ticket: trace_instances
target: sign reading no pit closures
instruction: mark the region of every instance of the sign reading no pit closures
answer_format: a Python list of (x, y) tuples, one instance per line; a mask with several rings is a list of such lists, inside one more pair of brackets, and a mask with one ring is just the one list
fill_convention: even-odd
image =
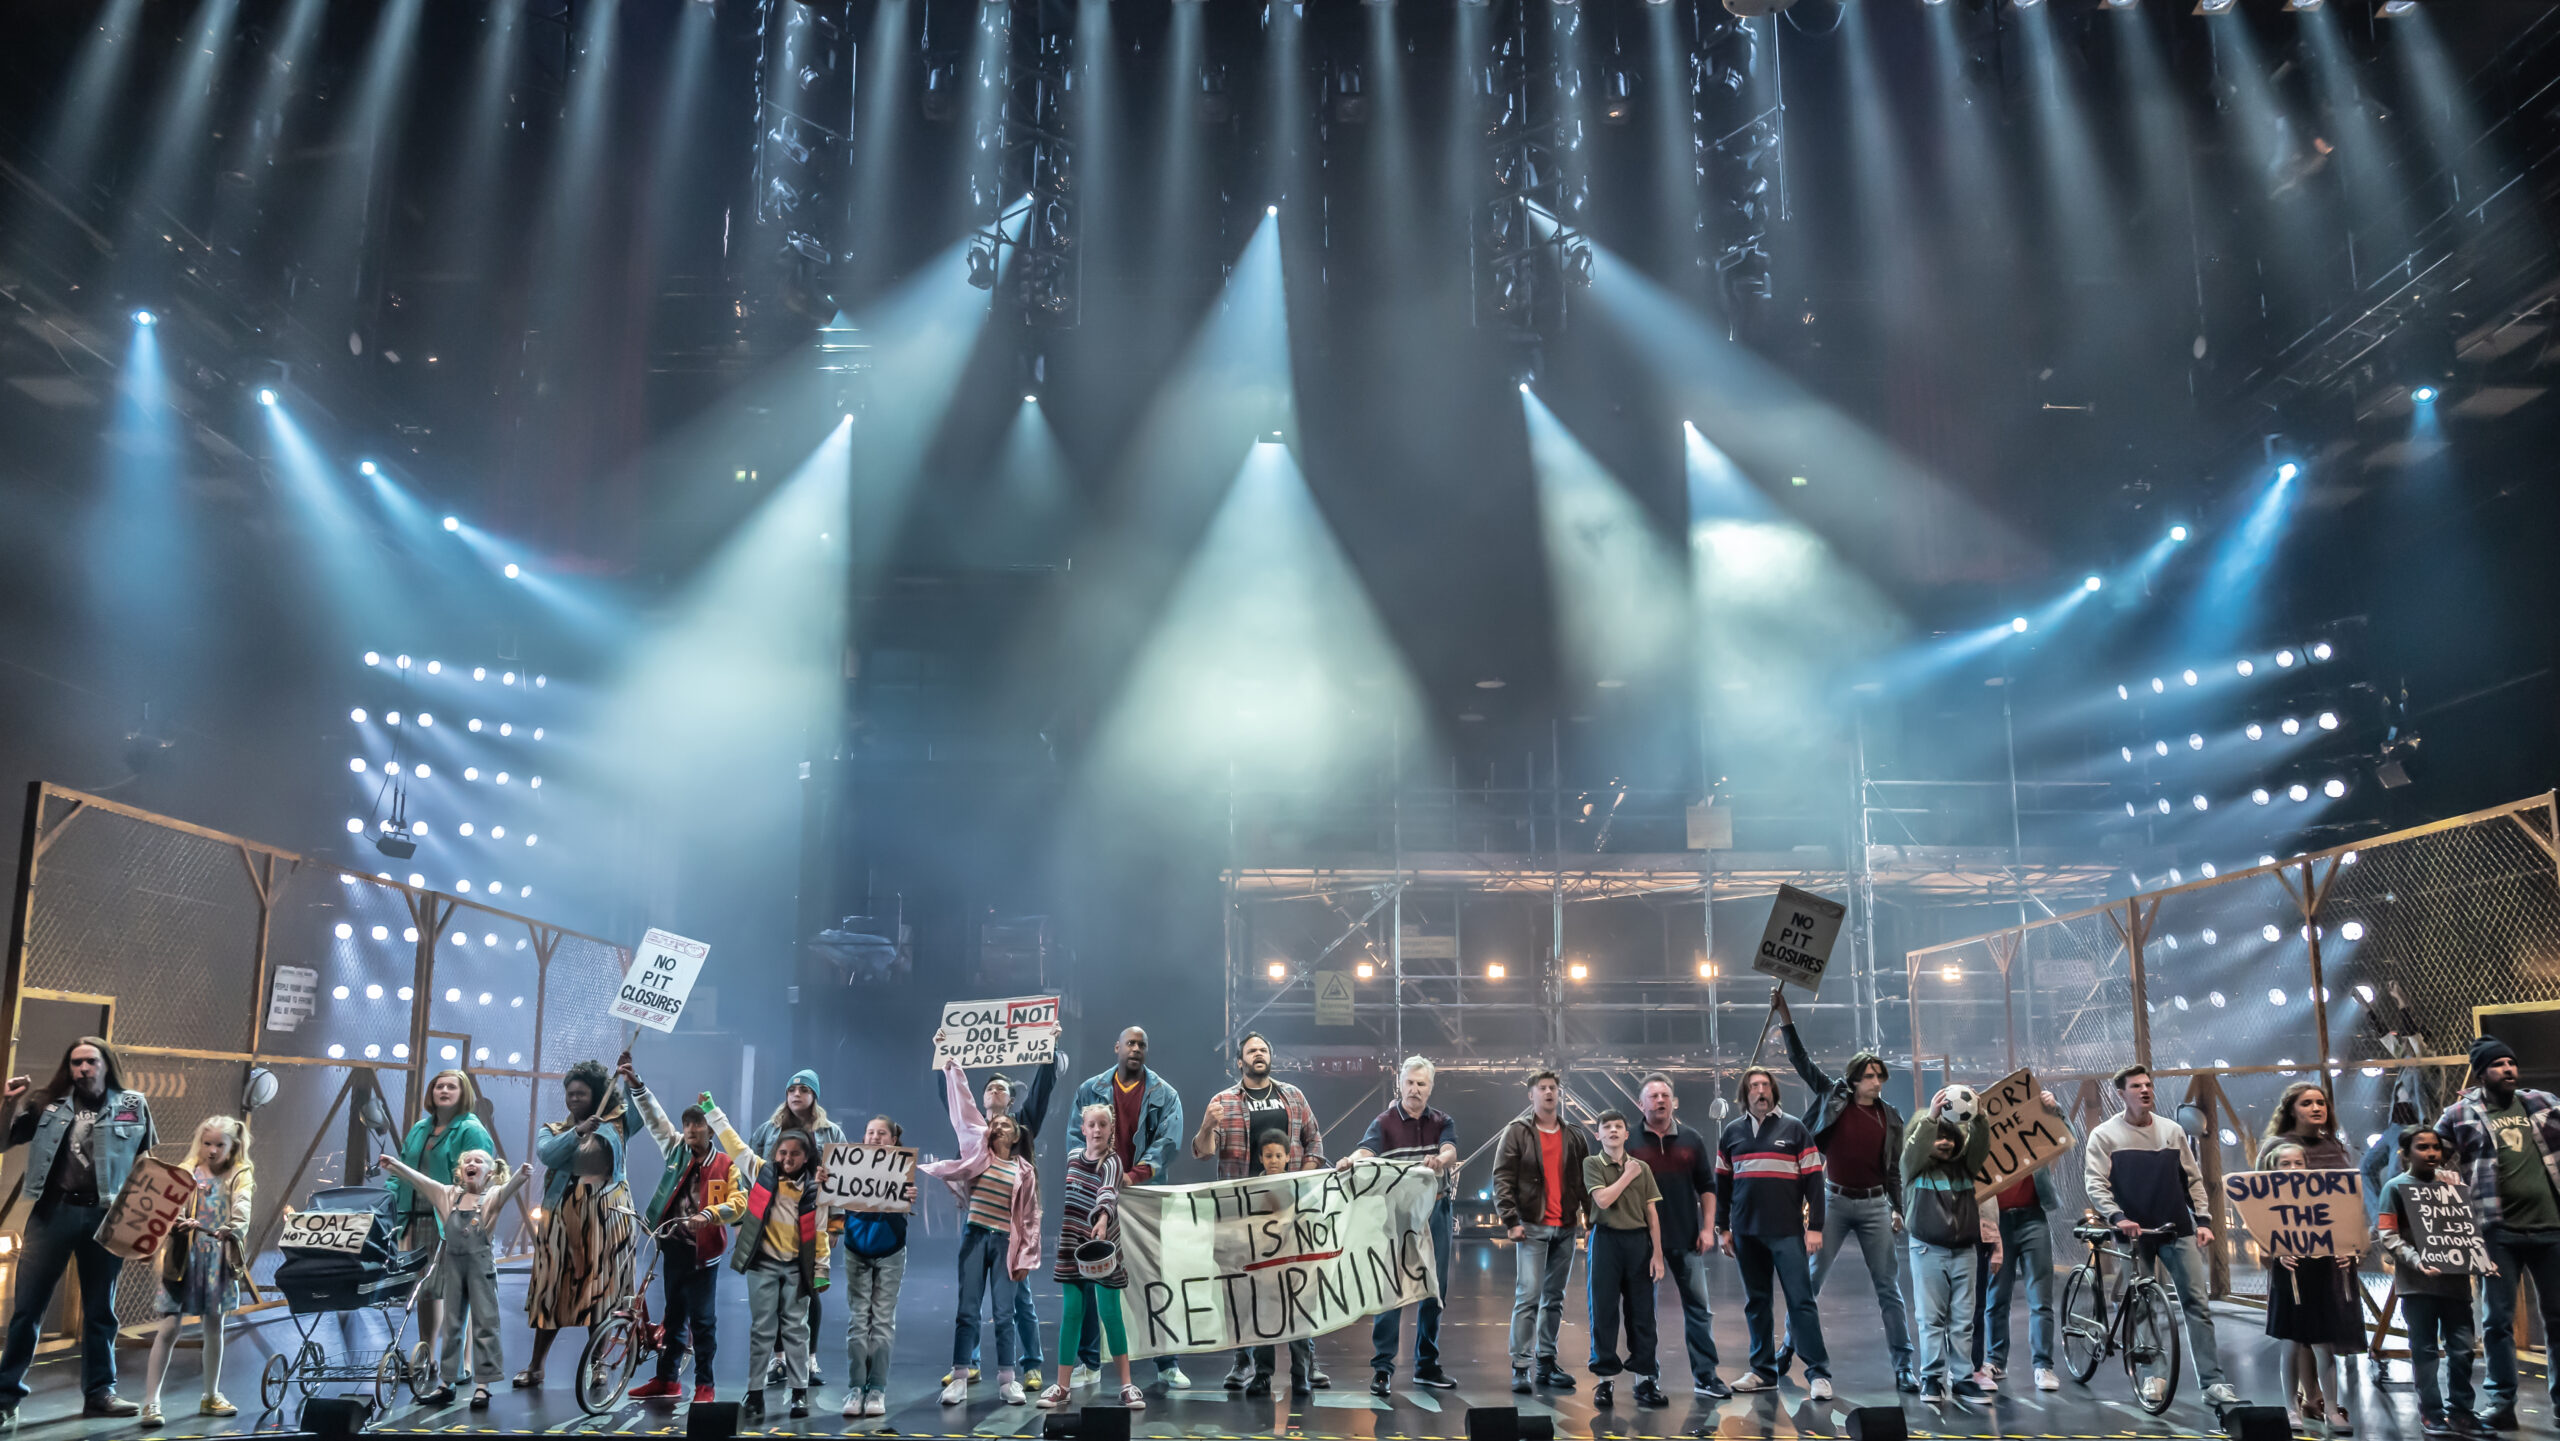
[(632, 963), (624, 975), (608, 1012), (613, 1021), (647, 1027), (664, 1033), (674, 1031), (709, 950), (707, 944), (652, 928), (645, 934)]
[(1772, 915), (1752, 963), (1756, 971), (1811, 990), (1817, 990), (1845, 917), (1845, 906), (1792, 886), (1781, 885), (1774, 900)]

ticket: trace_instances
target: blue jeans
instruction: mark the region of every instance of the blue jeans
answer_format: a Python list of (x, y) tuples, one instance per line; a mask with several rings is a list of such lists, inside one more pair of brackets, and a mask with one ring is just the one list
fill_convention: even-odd
[(14, 1406), (30, 1392), (23, 1379), (39, 1342), (42, 1318), (65, 1271), (76, 1267), (81, 1296), (82, 1391), (85, 1398), (111, 1391), (116, 1379), (114, 1345), (117, 1327), (114, 1307), (116, 1282), (124, 1262), (93, 1239), (106, 1207), (58, 1205), (31, 1214), (24, 1234), (13, 1308), (7, 1327), (5, 1350), (0, 1350), (0, 1405)]
[(1821, 1255), (1813, 1260), (1812, 1283), (1817, 1297), (1834, 1263), (1843, 1255), (1846, 1240), (1856, 1238), (1882, 1315), (1885, 1337), (1897, 1373), (1911, 1369), (1913, 1354), (1898, 1277), (1898, 1254), (1902, 1247), (1893, 1229), (1893, 1211), (1890, 1199), (1882, 1196), (1853, 1199), (1834, 1193), (1827, 1195)]
[(1920, 1374), (1924, 1384), (1949, 1382), (1951, 1369), (1968, 1365), (1975, 1320), (1976, 1259), (1974, 1246), (1942, 1247), (1913, 1238), (1909, 1250), (1917, 1298)]
[(2188, 1347), (2200, 1387), (2208, 1388), (2226, 1383), (2207, 1301), (2207, 1275), (2201, 1250), (2193, 1235), (2177, 1237), (2164, 1244), (2144, 1242), (2135, 1254), (2152, 1256), (2175, 1289), (2183, 1310), (2189, 1339)]
[(1572, 1226), (1552, 1227), (1530, 1223), (1524, 1226), (1522, 1238), (1515, 1242), (1515, 1291), (1510, 1330), (1510, 1359), (1514, 1370), (1526, 1370), (1533, 1364), (1552, 1365), (1555, 1361), (1576, 1232)]
[[(2458, 1410), (2469, 1411), (2474, 1403), (2472, 1375), (2474, 1337), (2468, 1296), (2446, 1297), (2403, 1294), (2400, 1299), (2422, 1417), (2445, 1416), (2447, 1399)], [(2440, 1383), (2437, 1368), (2440, 1354), (2445, 1364), (2445, 1379)]]
[(1684, 1336), (1694, 1382), (1705, 1383), (1716, 1379), (1720, 1361), (1714, 1338), (1708, 1292), (1708, 1260), (1705, 1252), (1671, 1249), (1666, 1236), (1666, 1265), (1681, 1300)]
[(2038, 1369), (2052, 1369), (2055, 1324), (2053, 1300), (2054, 1272), (2050, 1221), (2042, 1211), (2033, 1207), (2000, 1212), (2003, 1260), (1987, 1289), (1982, 1329), (1986, 1344), (1986, 1360), (1990, 1365), (2006, 1368), (2010, 1352), (2012, 1300), (2018, 1278), (2024, 1277), (2028, 1299), (2031, 1365)]
[[(2483, 1239), (2498, 1272), (2483, 1278), (2480, 1287), (2482, 1349), (2487, 1357), (2485, 1391), (2498, 1407), (2512, 1406), (2519, 1395), (2515, 1353), (2514, 1318), (2519, 1277), (2526, 1272), (2532, 1275), (2547, 1335), (2560, 1336), (2560, 1232), (2514, 1232), (2502, 1226), (2485, 1227)], [(2550, 1368), (2550, 1390), (2556, 1404), (2560, 1404), (2560, 1365)], [(15, 1374), (0, 1364), (0, 1391)], [(10, 1355), (16, 1356), (14, 1322)]]
[[(1415, 1365), (1418, 1372), (1438, 1367), (1438, 1336), (1443, 1306), (1441, 1298), (1450, 1285), (1454, 1220), (1452, 1203), (1445, 1195), (1432, 1209), (1429, 1225), (1438, 1291), (1415, 1304)], [(1380, 1312), (1372, 1325), (1373, 1371), (1392, 1375), (1400, 1349), (1400, 1322), (1404, 1307)]]
[(1011, 1321), (1017, 1286), (1006, 1265), (1011, 1236), (973, 1223), (964, 1226), (958, 1260), (959, 1289), (953, 1358), (955, 1368), (966, 1368), (977, 1351), (981, 1324), (980, 1309), (982, 1299), (993, 1290), (993, 1303), (990, 1312), (997, 1369), (1004, 1372), (1014, 1367), (1016, 1334)]
[(1773, 1323), (1773, 1279), (1787, 1302), (1790, 1341), (1810, 1378), (1826, 1378), (1830, 1375), (1804, 1239), (1801, 1233), (1775, 1237), (1735, 1236), (1735, 1248), (1745, 1290), (1745, 1314), (1750, 1343), (1750, 1364), (1754, 1374), (1773, 1379), (1779, 1375)]
[[(1028, 1283), (1016, 1287), (1016, 1299), (1009, 1319), (1017, 1334), (1017, 1356), (1024, 1371), (1039, 1369), (1043, 1366), (1043, 1340), (1034, 1298), (1035, 1291)], [(980, 1356), (974, 1350), (967, 1363), (973, 1366), (979, 1364)], [(1085, 1364), (1099, 1366), (1098, 1351)]]

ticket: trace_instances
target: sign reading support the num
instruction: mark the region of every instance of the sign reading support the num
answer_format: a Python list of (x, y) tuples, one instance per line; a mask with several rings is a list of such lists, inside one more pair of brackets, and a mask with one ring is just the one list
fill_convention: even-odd
[(267, 1030), (286, 1033), (294, 1032), (300, 1019), (315, 1015), (319, 972), (311, 967), (277, 966), (272, 977), (270, 1003), (266, 1024)]
[(1060, 996), (1050, 995), (946, 1003), (931, 1063), (935, 1071), (955, 1062), (966, 1068), (1053, 1063), (1060, 1030)]
[(2224, 1188), (2243, 1228), (2256, 1239), (2269, 1258), (2356, 1257), (2366, 1248), (2368, 1219), (2362, 1202), (2362, 1176), (2355, 1170), (2259, 1170), (2230, 1173), (2224, 1179)]
[(2491, 1263), (2465, 1195), (2448, 1184), (2403, 1187), (2400, 1194), (2407, 1199), (2407, 1213), (2414, 1229), (2401, 1238), (2417, 1255), (2419, 1263), (2447, 1274), (2485, 1274)]
[(1428, 1222), (1442, 1178), (1424, 1167), (1363, 1160), (1343, 1171), (1319, 1170), (1174, 1187), (1131, 1186), (1120, 1191), (1122, 1254), (1129, 1279), (1130, 1355), (1140, 1357), (1207, 1352), (1306, 1339), (1439, 1294)]
[(378, 1214), (371, 1211), (297, 1211), (287, 1217), (280, 1235), (280, 1246), (288, 1250), (356, 1254), (363, 1248)]
[(672, 1033), (686, 1005), (708, 952), (707, 944), (653, 928), (645, 934), (608, 1010), (612, 1020)]
[(2029, 1069), (2022, 1068), (1980, 1092), (1981, 1123), (1990, 1129), (1989, 1151), (1983, 1166), (1975, 1172), (1976, 1197), (1987, 1198), (2048, 1166), (2076, 1144), (2063, 1115), (2046, 1105)]
[(918, 1154), (916, 1149), (847, 1142), (827, 1144), (823, 1149), (824, 1180), (819, 1193), (819, 1202), (832, 1210), (859, 1212), (908, 1212), (911, 1208), (909, 1197)]
[(155, 1255), (170, 1227), (190, 1214), (198, 1191), (192, 1171), (146, 1156), (140, 1157), (94, 1236), (98, 1243), (121, 1258), (135, 1260)]
[(1812, 990), (1817, 990), (1845, 917), (1846, 906), (1789, 885), (1779, 886), (1772, 914), (1753, 961), (1754, 970)]

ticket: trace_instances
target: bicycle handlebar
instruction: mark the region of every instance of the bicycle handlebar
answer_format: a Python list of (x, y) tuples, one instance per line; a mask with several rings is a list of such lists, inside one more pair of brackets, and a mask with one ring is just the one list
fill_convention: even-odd
[(2146, 1238), (2165, 1239), (2175, 1235), (2174, 1227), (2168, 1225), (2140, 1230), (2134, 1238), (2126, 1238), (2120, 1228), (2104, 1225), (2079, 1225), (2072, 1228), (2073, 1236), (2084, 1241), (2093, 1242), (2103, 1240), (2136, 1239)]

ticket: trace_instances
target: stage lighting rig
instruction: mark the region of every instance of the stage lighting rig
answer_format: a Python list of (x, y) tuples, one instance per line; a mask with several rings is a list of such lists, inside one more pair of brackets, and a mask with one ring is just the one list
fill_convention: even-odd
[(379, 852), (389, 858), (405, 860), (415, 856), (417, 846), (405, 810), (405, 782), (394, 785), (392, 809), (387, 828), (377, 835), (374, 844)]

